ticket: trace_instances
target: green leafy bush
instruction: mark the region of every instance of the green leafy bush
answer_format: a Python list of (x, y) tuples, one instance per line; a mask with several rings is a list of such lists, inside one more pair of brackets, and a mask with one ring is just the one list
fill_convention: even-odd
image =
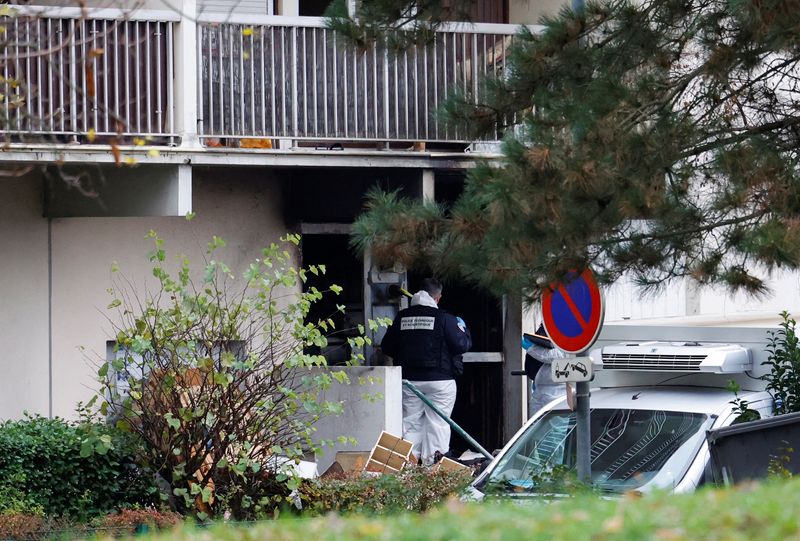
[(25, 472), (18, 465), (7, 468), (0, 479), (0, 513), (9, 514), (23, 514), (27, 515), (40, 516), (44, 514), (44, 509), (34, 496), (27, 493), (26, 484), (27, 477)]
[[(117, 280), (108, 309), (115, 310), (116, 358), (102, 363), (98, 372), (104, 396), (103, 411), (114, 417), (118, 427), (136, 435), (144, 444), (141, 459), (165, 480), (171, 505), (179, 512), (192, 513), (203, 519), (229, 512), (236, 519), (258, 517), (282, 505), (300, 482), (286, 465), (316, 451), (320, 444), (314, 437), (314, 425), (320, 418), (342, 412), (342, 403), (320, 400), (320, 393), (334, 382), (349, 383), (347, 374), (339, 369), (317, 370), (327, 364), (324, 356), (309, 354), (310, 348), (327, 346), (325, 333), (333, 332), (334, 320), (306, 321), (312, 304), (326, 296), (338, 295), (342, 289), (334, 284), (322, 292), (315, 287), (302, 288), (310, 275), (325, 275), (325, 266), (295, 267), (293, 263), (300, 237), (291, 234), (280, 244), (272, 243), (237, 276), (219, 257), (226, 243), (216, 235), (209, 243), (202, 272), (193, 271), (187, 258), (177, 258), (177, 272), (170, 273), (163, 240), (151, 231), (154, 247), (149, 256), (156, 285), (138, 291), (124, 278)], [(349, 338), (353, 362), (363, 361), (363, 348), (369, 340), (361, 335)]]
[(48, 419), (38, 415), (18, 421), (7, 421), (0, 424), (0, 513), (20, 513), (28, 515), (61, 515), (84, 519), (129, 505), (151, 502), (156, 493), (149, 477), (133, 463), (133, 443), (128, 436), (104, 424), (85, 421), (72, 423), (59, 418)]
[(796, 321), (791, 318), (789, 313), (785, 311), (781, 313), (782, 321), (779, 330), (769, 332), (769, 344), (766, 350), (768, 354), (768, 360), (761, 364), (770, 366), (770, 372), (763, 377), (767, 382), (767, 390), (773, 395), (775, 415), (800, 411), (800, 340), (796, 333)]
[(789, 467), (792, 460), (792, 456), (795, 451), (793, 444), (786, 440), (782, 440), (782, 445), (777, 449), (775, 454), (770, 454), (770, 460), (768, 464), (768, 477), (775, 479), (791, 479), (794, 475)]
[(469, 504), (451, 500), (425, 514), (409, 513), (375, 516), (354, 515), (342, 517), (334, 513), (302, 520), (267, 521), (244, 528), (221, 524), (200, 532), (192, 527), (136, 539), (140, 541), (196, 541), (200, 539), (223, 541), (277, 540), (284, 541), (339, 541), (343, 540), (374, 541), (410, 541), (433, 540), (482, 541), (492, 540), (513, 541), (615, 541), (670, 540), (781, 541), (800, 538), (800, 523), (794, 503), (800, 490), (800, 479), (760, 484), (751, 483), (728, 489), (706, 489), (690, 494), (655, 493), (643, 495), (634, 492), (617, 499), (585, 495), (543, 503), (539, 500), (522, 500)]
[(425, 512), (451, 496), (459, 494), (472, 480), (471, 471), (452, 471), (434, 470), (424, 467), (413, 467), (396, 474), (386, 474), (378, 476), (359, 474), (344, 475), (339, 478), (309, 480), (300, 487), (299, 492), (304, 512), (315, 514), (334, 511), (344, 513), (358, 512), (377, 513), (406, 511)]
[(732, 424), (736, 424), (758, 420), (762, 417), (759, 412), (750, 408), (748, 401), (738, 395), (738, 394), (741, 389), (740, 385), (734, 380), (729, 380), (726, 386), (726, 389), (734, 393), (734, 399), (729, 402), (733, 407), (732, 412), (736, 417)]

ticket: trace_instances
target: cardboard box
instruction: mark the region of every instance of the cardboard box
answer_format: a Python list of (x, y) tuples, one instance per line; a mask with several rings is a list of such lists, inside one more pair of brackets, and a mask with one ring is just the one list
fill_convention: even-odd
[(344, 472), (363, 471), (370, 457), (370, 451), (340, 451), (336, 453), (335, 462), (338, 462)]
[(446, 457), (443, 457), (437, 465), (437, 470), (440, 469), (444, 471), (451, 471), (470, 470), (470, 468), (456, 461)]
[(413, 446), (412, 442), (403, 439), (383, 431), (369, 454), (364, 471), (380, 473), (396, 473), (412, 462), (412, 456), (411, 451)]

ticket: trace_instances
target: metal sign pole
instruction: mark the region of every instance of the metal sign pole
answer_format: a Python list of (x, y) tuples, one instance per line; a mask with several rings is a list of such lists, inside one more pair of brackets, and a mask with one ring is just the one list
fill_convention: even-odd
[(553, 360), (551, 367), (551, 375), (554, 382), (576, 383), (575, 406), (576, 423), (575, 427), (576, 445), (576, 468), (579, 481), (589, 484), (591, 483), (591, 460), (590, 383), (594, 376), (592, 360), (587, 354), (587, 349), (581, 355), (573, 358), (569, 357)]
[[(590, 386), (589, 382), (578, 382), (576, 385), (576, 449), (577, 473), (579, 481), (589, 484), (591, 483), (591, 440), (590, 417)], [(585, 9), (585, 0), (571, 0), (572, 8), (575, 13), (582, 14)], [(588, 350), (580, 355), (588, 355)]]
[(544, 290), (542, 298), (542, 313), (544, 326), (550, 339), (554, 345), (566, 353), (571, 354), (581, 352), (579, 357), (554, 360), (551, 365), (551, 372), (554, 382), (576, 382), (576, 425), (575, 429), (576, 443), (576, 467), (579, 481), (591, 484), (590, 382), (593, 378), (593, 368), (592, 361), (588, 354), (602, 327), (604, 316), (604, 307), (602, 294), (591, 271), (587, 268), (579, 275), (575, 272), (561, 284)]

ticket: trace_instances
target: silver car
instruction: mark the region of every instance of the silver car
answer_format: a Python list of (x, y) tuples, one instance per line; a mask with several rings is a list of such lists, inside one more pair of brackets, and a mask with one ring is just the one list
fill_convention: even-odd
[[(734, 410), (733, 392), (717, 388), (653, 386), (593, 389), (591, 396), (591, 475), (593, 487), (607, 493), (622, 493), (634, 490), (644, 492), (658, 488), (681, 492), (691, 491), (709, 480), (709, 452), (705, 437), (708, 430), (733, 424), (738, 415)], [(471, 496), (481, 499), (488, 493), (515, 497), (540, 495), (543, 491), (553, 491), (550, 483), (545, 489), (541, 480), (555, 472), (574, 469), (576, 462), (576, 413), (567, 408), (565, 398), (551, 403), (528, 422), (510, 441), (470, 487)], [(748, 402), (749, 408), (758, 411), (762, 418), (772, 416), (772, 397), (765, 391), (741, 391), (738, 396)]]

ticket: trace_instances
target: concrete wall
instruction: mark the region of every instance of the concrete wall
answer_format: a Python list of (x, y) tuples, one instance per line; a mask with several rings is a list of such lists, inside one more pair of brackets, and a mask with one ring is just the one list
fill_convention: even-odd
[(724, 314), (750, 314), (754, 316), (760, 314), (777, 316), (780, 311), (785, 310), (793, 312), (796, 316), (800, 315), (800, 272), (781, 271), (770, 276), (763, 275), (772, 291), (762, 298), (754, 298), (745, 294), (729, 295), (724, 289), (705, 289), (700, 297), (700, 313), (707, 314), (712, 314), (716, 312)]
[[(381, 432), (386, 431), (397, 436), (402, 436), (402, 384), (401, 367), (352, 367), (342, 368), (349, 374), (350, 384), (334, 384), (324, 394), (321, 400), (344, 403), (344, 413), (340, 416), (333, 416), (326, 418), (317, 424), (316, 441), (335, 439), (340, 436), (351, 437), (358, 441), (355, 445), (338, 443), (333, 447), (325, 447), (324, 452), (317, 457), (318, 469), (319, 473), (324, 473), (333, 462), (338, 451), (369, 451), (375, 444)], [(365, 395), (374, 396), (379, 393), (383, 398), (378, 400), (366, 399)]]
[(179, 11), (182, 4), (181, 0), (86, 0), (82, 2), (78, 0), (35, 0), (29, 4), (35, 6), (79, 7), (83, 5), (90, 8), (124, 9), (128, 10), (149, 9), (154, 9), (175, 11)]
[(631, 282), (623, 280), (605, 290), (606, 312), (605, 321), (609, 323), (627, 321), (660, 320), (667, 324), (695, 323), (708, 325), (713, 318), (718, 325), (727, 321), (738, 324), (746, 320), (762, 320), (777, 321), (780, 312), (784, 310), (800, 316), (800, 272), (780, 271), (770, 276), (766, 273), (761, 273), (771, 291), (764, 296), (756, 297), (743, 293), (733, 295), (722, 287), (700, 287), (688, 280), (676, 280), (656, 294), (645, 294)]
[[(71, 217), (111, 217), (184, 216), (191, 208), (191, 165), (158, 165), (140, 164), (135, 167), (118, 167), (113, 164), (84, 164), (49, 168), (51, 172), (46, 183), (46, 193), (44, 211), (46, 216), (54, 218)], [(85, 191), (89, 191), (96, 196), (89, 197), (63, 180), (67, 175), (80, 178)]]
[[(509, 22), (513, 24), (538, 24), (542, 16), (556, 15), (561, 7), (570, 3), (563, 0), (509, 0)], [(267, 0), (195, 0), (198, 12), (245, 13), (267, 14)], [(180, 13), (183, 6), (183, 0), (85, 0), (85, 5), (92, 8), (140, 9), (168, 10)], [(299, 13), (299, 0), (276, 0), (275, 5), (275, 14), (295, 16)], [(35, 0), (34, 5), (53, 6), (79, 6), (78, 0)]]
[(570, 3), (564, 0), (509, 0), (509, 22), (512, 24), (540, 24), (542, 16), (555, 16), (562, 7)]
[[(79, 7), (84, 4), (90, 8), (99, 8), (133, 10), (163, 10), (181, 14), (184, 10), (184, 0), (86, 0), (82, 2), (75, 0), (35, 0), (31, 4), (37, 6)], [(252, 14), (267, 15), (267, 0), (193, 0), (199, 13), (246, 14)], [(296, 15), (296, 8), (297, 0), (288, 0), (294, 4), (294, 13), (287, 13)]]
[(54, 411), (64, 415), (69, 414), (78, 400), (85, 400), (91, 395), (96, 369), (92, 361), (105, 356), (107, 339), (112, 335), (106, 307), (110, 299), (106, 289), (113, 286), (110, 265), (116, 260), (123, 274), (134, 284), (140, 287), (152, 279), (146, 255), (153, 243), (143, 238), (150, 229), (156, 230), (164, 239), (168, 257), (184, 254), (192, 261), (201, 265), (206, 244), (213, 234), (227, 240), (227, 246), (219, 255), (238, 274), (250, 260), (259, 256), (259, 249), (278, 239), (286, 231), (280, 213), (280, 192), (276, 181), (236, 175), (204, 175), (195, 173), (194, 207), (198, 217), (189, 222), (182, 218), (73, 218), (53, 220), (53, 378), (55, 382), (53, 392)]
[(23, 411), (47, 415), (49, 411), (48, 268), (48, 221), (42, 217), (43, 184), (37, 174), (23, 177), (0, 177), (0, 418), (20, 416)]
[(657, 294), (645, 294), (630, 281), (623, 279), (604, 290), (604, 298), (606, 306), (605, 321), (608, 322), (648, 318), (682, 316), (687, 314), (686, 295), (686, 284), (682, 281), (676, 281)]
[[(285, 234), (279, 183), (267, 174), (243, 173), (229, 169), (225, 174), (195, 171), (194, 207), (197, 217), (191, 222), (179, 217), (117, 218), (52, 218), (51, 239), (51, 259), (48, 265), (48, 221), (42, 217), (42, 182), (38, 176), (0, 181), (0, 277), (0, 371), (0, 419), (18, 417), (26, 410), (70, 417), (78, 401), (87, 401), (92, 395), (97, 361), (105, 356), (107, 340), (112, 336), (107, 307), (110, 299), (106, 289), (112, 286), (111, 263), (117, 261), (124, 276), (139, 288), (153, 280), (146, 256), (153, 243), (143, 238), (151, 228), (164, 238), (168, 256), (183, 254), (201, 265), (206, 244), (213, 234), (220, 236), (228, 242), (220, 257), (236, 271), (259, 254), (259, 249)], [(52, 357), (48, 353), (48, 305), (52, 310)], [(48, 369), (52, 362), (52, 401), (50, 405)], [(48, 269), (52, 269), (52, 296), (48, 300)]]

